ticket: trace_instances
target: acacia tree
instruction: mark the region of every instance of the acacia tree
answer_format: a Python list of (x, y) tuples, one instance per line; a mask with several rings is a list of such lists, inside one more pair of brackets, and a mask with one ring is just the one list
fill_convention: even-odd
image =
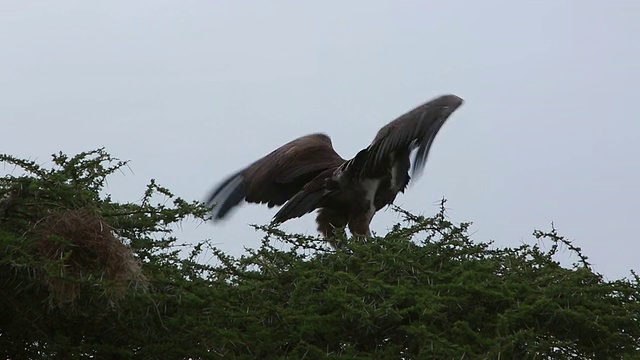
[[(385, 235), (364, 243), (342, 238), (337, 252), (317, 238), (285, 233), (271, 226), (255, 226), (265, 234), (261, 246), (238, 257), (229, 256), (206, 241), (194, 241), (190, 255), (182, 257), (180, 244), (172, 233), (173, 226), (187, 219), (206, 221), (208, 209), (198, 202), (186, 202), (152, 180), (138, 203), (118, 203), (102, 192), (107, 177), (126, 165), (100, 149), (72, 156), (54, 155), (51, 169), (4, 154), (0, 161), (19, 169), (0, 178), (0, 355), (7, 358), (145, 358), (153, 359), (278, 358), (531, 359), (637, 359), (640, 339), (638, 276), (610, 281), (592, 270), (582, 252), (554, 230), (533, 232), (536, 239), (552, 245), (544, 252), (536, 244), (502, 248), (469, 239), (468, 223), (454, 224), (446, 219), (443, 205), (440, 212), (431, 217), (416, 216), (398, 209), (404, 220)], [(562, 247), (577, 253), (581, 261), (568, 269), (553, 258)], [(214, 264), (199, 261), (204, 250), (216, 255)]]

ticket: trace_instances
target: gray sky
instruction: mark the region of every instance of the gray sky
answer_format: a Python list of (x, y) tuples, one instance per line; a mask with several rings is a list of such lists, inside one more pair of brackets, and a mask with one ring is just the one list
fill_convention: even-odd
[[(466, 100), (437, 136), (424, 174), (396, 203), (414, 213), (435, 214), (439, 199), (446, 197), (452, 221), (472, 221), (475, 241), (494, 240), (499, 247), (533, 243), (533, 228), (549, 229), (551, 221), (589, 255), (597, 270), (610, 277), (626, 276), (635, 267), (640, 245), (637, 234), (640, 205), (640, 111), (637, 106), (640, 80), (640, 1), (624, 1), (384, 1), (317, 2), (275, 1), (266, 2), (149, 0), (139, 1), (0, 0), (0, 112), (4, 126), (0, 136), (0, 151), (49, 163), (49, 154), (60, 151), (71, 154), (104, 146), (116, 157), (131, 160), (132, 173), (114, 175), (108, 189), (119, 201), (137, 201), (151, 177), (186, 199), (200, 199), (224, 177), (296, 137), (317, 131), (331, 135), (336, 150), (347, 159), (368, 144), (381, 126), (429, 98), (453, 92)], [(260, 237), (247, 224), (268, 222), (275, 210), (246, 204), (221, 226), (184, 224), (181, 240), (210, 238), (235, 255), (245, 246), (258, 246)], [(378, 213), (373, 222), (374, 232), (383, 232), (400, 218), (392, 211)], [(287, 223), (284, 229), (315, 234), (314, 215)]]

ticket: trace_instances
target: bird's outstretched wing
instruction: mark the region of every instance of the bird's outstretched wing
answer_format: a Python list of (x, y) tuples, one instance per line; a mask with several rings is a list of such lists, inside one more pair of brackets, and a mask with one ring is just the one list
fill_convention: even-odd
[(413, 151), (417, 149), (413, 161), (411, 174), (414, 178), (420, 175), (426, 162), (430, 148), (437, 134), (447, 119), (456, 109), (462, 105), (463, 101), (459, 96), (449, 94), (440, 96), (431, 100), (404, 114), (381, 128), (372, 142), (368, 147), (360, 152), (352, 159), (343, 165), (343, 169), (349, 173), (350, 177), (372, 176), (380, 171), (381, 167), (388, 166), (393, 156), (407, 156)]
[(270, 207), (282, 205), (304, 187), (306, 183), (325, 170), (338, 167), (345, 162), (335, 151), (332, 146), (331, 140), (327, 135), (318, 133), (301, 137), (282, 146), (245, 168), (230, 176), (219, 184), (211, 193), (206, 202), (208, 206), (216, 205), (213, 209), (213, 221), (223, 219), (228, 213), (242, 201), (253, 203), (265, 203)]
[[(398, 191), (403, 191), (409, 180), (407, 173), (411, 166), (409, 156), (412, 151), (417, 149), (413, 166), (413, 175), (418, 175), (424, 166), (431, 145), (437, 133), (450, 114), (462, 104), (462, 99), (454, 95), (445, 95), (434, 99), (412, 110), (389, 123), (380, 130), (370, 145), (356, 154), (351, 160), (345, 162), (334, 171), (330, 170), (322, 172), (314, 179), (309, 182), (282, 207), (274, 217), (274, 222), (283, 222), (289, 219), (301, 216), (312, 211), (320, 206), (324, 198), (346, 191), (351, 193), (362, 190), (352, 182), (359, 182), (365, 178), (374, 179), (384, 177), (391, 171), (395, 173), (392, 177), (396, 177), (398, 182), (391, 185), (392, 200)], [(354, 195), (341, 193), (346, 199)], [(336, 185), (336, 189), (326, 188), (332, 184)]]

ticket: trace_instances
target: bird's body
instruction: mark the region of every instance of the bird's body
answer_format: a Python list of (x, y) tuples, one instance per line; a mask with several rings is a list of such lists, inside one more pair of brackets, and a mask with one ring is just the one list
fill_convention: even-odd
[[(254, 203), (266, 203), (268, 207), (283, 205), (274, 217), (274, 222), (281, 223), (304, 215), (318, 209), (318, 230), (327, 238), (333, 237), (334, 231), (348, 227), (352, 234), (368, 236), (370, 222), (377, 211), (393, 203), (398, 193), (405, 191), (411, 178), (409, 171), (415, 177), (421, 173), (432, 143), (437, 133), (448, 117), (462, 104), (463, 100), (455, 95), (444, 95), (429, 101), (389, 123), (378, 132), (372, 143), (349, 160), (345, 160), (336, 153), (328, 136), (320, 133), (303, 136), (284, 145), (223, 181), (210, 195), (207, 204), (213, 206), (213, 220), (224, 219), (229, 211), (243, 201)], [(412, 167), (411, 154), (417, 148)]]

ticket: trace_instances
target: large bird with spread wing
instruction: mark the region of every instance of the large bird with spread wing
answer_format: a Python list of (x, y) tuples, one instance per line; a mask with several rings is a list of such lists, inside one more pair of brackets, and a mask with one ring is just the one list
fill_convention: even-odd
[[(356, 154), (352, 159), (346, 160), (336, 153), (328, 136), (320, 133), (303, 136), (282, 146), (221, 182), (211, 193), (206, 203), (213, 208), (213, 221), (224, 219), (241, 201), (266, 204), (269, 208), (283, 205), (273, 218), (274, 222), (281, 223), (304, 215), (318, 209), (317, 219), (318, 231), (328, 238), (333, 237), (335, 231), (348, 227), (353, 235), (370, 236), (370, 221), (378, 210), (393, 203), (399, 191), (404, 192), (412, 176), (416, 178), (422, 172), (435, 137), (447, 119), (464, 102), (459, 96), (449, 94), (437, 97), (404, 114), (380, 129), (370, 145)], [(411, 153), (415, 151), (412, 164)]]

